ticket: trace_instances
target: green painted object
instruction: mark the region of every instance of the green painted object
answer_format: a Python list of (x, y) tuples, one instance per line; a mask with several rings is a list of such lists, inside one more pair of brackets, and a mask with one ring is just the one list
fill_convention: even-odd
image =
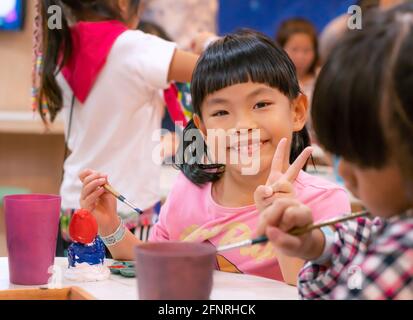
[(131, 278), (135, 277), (135, 266), (134, 262), (127, 262), (117, 261), (112, 264), (109, 268), (112, 274), (115, 274), (120, 275), (124, 277)]
[(30, 190), (24, 188), (8, 187), (0, 187), (0, 206), (2, 206), (4, 197), (9, 195), (24, 194), (29, 194), (30, 192)]

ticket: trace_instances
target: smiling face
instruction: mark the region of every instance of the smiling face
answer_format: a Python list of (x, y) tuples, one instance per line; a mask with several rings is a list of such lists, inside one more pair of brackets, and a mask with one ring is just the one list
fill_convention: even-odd
[[(226, 171), (242, 175), (242, 169), (251, 165), (251, 163), (245, 163), (242, 159), (258, 160), (259, 165), (258, 172), (268, 174), (276, 147), (282, 138), (286, 137), (290, 143), (293, 132), (301, 130), (305, 124), (307, 112), (307, 102), (305, 97), (301, 95), (296, 99), (292, 101), (277, 89), (263, 84), (248, 82), (230, 86), (208, 95), (203, 101), (201, 118), (196, 115), (194, 119), (197, 126), (203, 133), (208, 144), (209, 150), (217, 159), (225, 153), (226, 165)], [(216, 135), (214, 139), (215, 147), (208, 143), (211, 133), (224, 129), (226, 134)], [(254, 133), (259, 132), (259, 137)], [(239, 138), (234, 140), (234, 135)], [(234, 164), (233, 159), (237, 159)]]

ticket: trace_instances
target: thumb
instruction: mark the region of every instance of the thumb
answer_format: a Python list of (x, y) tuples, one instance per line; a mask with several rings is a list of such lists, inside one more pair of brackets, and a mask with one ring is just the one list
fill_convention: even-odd
[(292, 183), (291, 183), (287, 180), (283, 178), (282, 178), (271, 186), (273, 192), (276, 193), (294, 193), (294, 188)]
[(270, 186), (260, 185), (260, 187), (259, 185), (254, 193), (254, 200), (257, 207), (259, 210), (264, 204), (265, 200), (273, 195), (273, 190)]

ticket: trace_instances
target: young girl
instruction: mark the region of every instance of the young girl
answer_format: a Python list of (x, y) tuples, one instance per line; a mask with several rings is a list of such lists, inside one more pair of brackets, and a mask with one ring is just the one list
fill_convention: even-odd
[(318, 56), (318, 38), (316, 29), (311, 22), (301, 18), (285, 20), (280, 27), (275, 38), (278, 44), (286, 51), (296, 67), (298, 79), (302, 92), (306, 95), (310, 103), (312, 98), (314, 86), (316, 78), (319, 57)]
[[(149, 241), (179, 241), (208, 242), (215, 246), (225, 245), (253, 237), (259, 216), (254, 200), (254, 193), (257, 188), (256, 201), (260, 207), (277, 197), (296, 197), (314, 209), (314, 220), (323, 219), (350, 211), (347, 193), (340, 187), (301, 171), (311, 152), (305, 127), (307, 108), (306, 98), (300, 92), (293, 64), (285, 52), (264, 35), (246, 31), (227, 36), (212, 43), (200, 59), (193, 76), (191, 88), (195, 115), (186, 128), (184, 134), (184, 140), (176, 160), (182, 171), (161, 210), (160, 219), (152, 231)], [(92, 212), (97, 219), (101, 237), (113, 240), (109, 248), (114, 258), (130, 260), (134, 258), (133, 247), (140, 242), (122, 226), (116, 214), (116, 201), (100, 187), (107, 181), (105, 175), (87, 169), (80, 176), (84, 186), (81, 198), (82, 207)], [(218, 270), (252, 274), (295, 283), (298, 270), (302, 265), (301, 260), (287, 259), (277, 253), (271, 243), (263, 246), (258, 245), (219, 253), (216, 260)], [(252, 175), (246, 175), (244, 170), (249, 168), (250, 162), (230, 161), (245, 156), (258, 165)], [(196, 142), (208, 143), (203, 153)], [(285, 188), (286, 181), (291, 181), (293, 188)], [(193, 143), (191, 137), (204, 136)], [(243, 140), (233, 139), (233, 134)], [(258, 138), (253, 134), (259, 132)], [(273, 174), (269, 175), (272, 166)]]
[[(65, 213), (62, 219), (62, 235), (65, 240), (70, 240), (65, 231), (68, 226), (71, 213), (79, 206), (78, 201), (82, 186), (77, 176), (82, 168), (91, 167), (108, 173), (114, 186), (150, 215), (159, 198), (160, 167), (150, 159), (156, 144), (150, 138), (155, 129), (160, 129), (163, 103), (159, 90), (167, 88), (170, 80), (186, 82), (190, 80), (198, 56), (177, 50), (175, 44), (135, 30), (139, 20), (140, 0), (104, 0), (100, 1), (66, 0), (48, 0), (41, 2), (42, 29), (39, 38), (37, 63), (44, 62), (40, 70), (40, 87), (34, 91), (36, 104), (44, 121), (49, 117), (52, 122), (60, 111), (65, 125), (67, 145), (70, 152), (64, 164), (64, 175), (60, 191), (62, 198), (62, 208)], [(122, 204), (118, 210), (125, 217), (131, 210)], [(62, 255), (67, 244), (59, 241), (58, 255)], [(53, 26), (56, 17), (61, 18), (62, 28)], [(62, 10), (62, 16), (52, 16), (57, 7)], [(46, 104), (48, 115), (44, 114)]]
[(413, 59), (413, 4), (409, 3), (383, 13), (377, 12), (363, 23), (363, 29), (349, 32), (333, 51), (321, 73), (316, 87), (312, 112), (315, 129), (323, 146), (333, 153), (341, 156), (340, 170), (348, 188), (359, 196), (371, 213), (372, 219), (364, 218), (337, 225), (335, 234), (330, 228), (317, 230), (300, 237), (288, 236), (287, 231), (296, 226), (302, 226), (312, 222), (312, 209), (294, 201), (284, 199), (270, 206), (262, 212), (262, 219), (258, 233), (265, 232), (275, 246), (285, 254), (311, 260), (301, 272), (299, 280), (299, 293), (304, 299), (413, 299), (413, 150), (412, 146), (413, 136)]

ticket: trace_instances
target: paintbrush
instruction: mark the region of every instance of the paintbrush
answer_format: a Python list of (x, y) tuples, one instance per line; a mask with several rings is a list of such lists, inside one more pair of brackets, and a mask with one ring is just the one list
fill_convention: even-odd
[(103, 188), (114, 196), (119, 200), (130, 207), (131, 208), (136, 212), (139, 214), (142, 214), (143, 212), (143, 211), (129, 201), (123, 196), (120, 193), (113, 189), (113, 187), (108, 184), (104, 184)]
[[(302, 227), (294, 228), (287, 233), (295, 236), (299, 236), (309, 232), (315, 229), (318, 229), (327, 226), (335, 225), (335, 224), (354, 219), (360, 217), (364, 217), (369, 215), (369, 212), (365, 211), (349, 214), (336, 218), (332, 219), (316, 224), (312, 224)], [(259, 237), (252, 239), (245, 240), (237, 243), (221, 246), (217, 248), (217, 252), (221, 252), (252, 245), (257, 244), (268, 242), (268, 238), (264, 235)]]

